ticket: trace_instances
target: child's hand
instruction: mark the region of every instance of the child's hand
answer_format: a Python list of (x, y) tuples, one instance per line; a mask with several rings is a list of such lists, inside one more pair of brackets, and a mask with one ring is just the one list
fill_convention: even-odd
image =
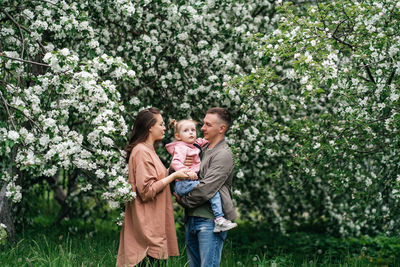
[(190, 172), (186, 173), (188, 174), (190, 180), (194, 180), (198, 179), (198, 177), (196, 173), (194, 172)]

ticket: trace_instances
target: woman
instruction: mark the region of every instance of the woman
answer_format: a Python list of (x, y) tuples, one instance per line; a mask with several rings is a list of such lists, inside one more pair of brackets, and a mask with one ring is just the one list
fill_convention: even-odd
[(159, 110), (153, 108), (149, 108), (139, 112), (134, 123), (132, 134), (129, 144), (126, 149), (127, 155), (129, 174), (129, 182), (137, 195), (136, 199), (131, 202), (126, 203), (124, 223), (120, 235), (120, 242), (117, 260), (117, 266), (132, 266), (145, 263), (147, 258), (150, 262), (155, 263), (166, 258), (179, 255), (173, 212), (171, 192), (168, 185), (177, 178), (182, 179), (188, 179), (187, 170), (177, 171), (170, 175), (154, 150), (154, 142), (163, 139), (165, 128), (163, 120)]

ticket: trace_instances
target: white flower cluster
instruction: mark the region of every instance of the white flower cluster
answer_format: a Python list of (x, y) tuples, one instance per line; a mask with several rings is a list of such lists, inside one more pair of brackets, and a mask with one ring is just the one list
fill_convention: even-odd
[[(195, 116), (206, 107), (214, 105), (224, 100), (222, 94), (210, 92), (223, 90), (222, 83), (227, 81), (231, 75), (240, 73), (250, 68), (249, 63), (253, 60), (250, 51), (250, 46), (245, 42), (249, 32), (263, 31), (269, 27), (270, 18), (268, 17), (273, 1), (255, 1), (251, 3), (243, 4), (222, 1), (213, 4), (206, 2), (189, 1), (178, 3), (169, 0), (152, 2), (148, 5), (143, 5), (136, 1), (127, 1), (123, 0), (109, 5), (103, 5), (97, 2), (90, 2), (87, 8), (88, 15), (97, 18), (89, 23), (93, 28), (96, 23), (103, 26), (94, 39), (98, 44), (94, 51), (99, 54), (109, 51), (114, 56), (122, 56), (136, 72), (135, 87), (126, 88), (126, 94), (132, 95), (145, 102), (144, 105), (151, 105), (161, 107), (167, 104), (167, 109), (176, 112), (181, 116)], [(134, 7), (133, 13), (123, 11)], [(118, 27), (103, 27), (104, 25), (118, 25)], [(168, 98), (168, 103), (163, 102)]]
[[(127, 168), (123, 152), (117, 147), (116, 143), (124, 142), (128, 128), (122, 115), (125, 110), (120, 101), (120, 95), (117, 89), (116, 80), (122, 78), (128, 81), (134, 76), (134, 72), (128, 68), (121, 58), (115, 58), (104, 55), (84, 62), (65, 48), (60, 50), (47, 53), (43, 60), (49, 63), (51, 71), (37, 77), (35, 84), (15, 94), (18, 89), (10, 86), (10, 90), (1, 93), (12, 113), (7, 128), (0, 128), (0, 137), (7, 142), (2, 142), (2, 160), (15, 163), (16, 167), (30, 175), (51, 177), (58, 175), (60, 170), (80, 169), (88, 173), (87, 179), (99, 180), (95, 183), (87, 183), (80, 189), (83, 191), (100, 190), (113, 192), (107, 195), (107, 199), (119, 204), (135, 198), (127, 179)], [(9, 179), (8, 169), (4, 169), (3, 173), (7, 184), (7, 196), (15, 202), (19, 202), (22, 198), (21, 187), (17, 182), (17, 178)], [(108, 80), (103, 80), (99, 74), (110, 73)], [(15, 150), (15, 155), (9, 153), (11, 149)], [(16, 129), (7, 130), (9, 126)]]
[(21, 189), (22, 189), (20, 185), (16, 184), (18, 177), (18, 175), (14, 175), (12, 178), (7, 172), (3, 172), (1, 177), (2, 177), (3, 182), (7, 185), (6, 188), (6, 197), (8, 197), (12, 202), (17, 203), (21, 201), (22, 197)]

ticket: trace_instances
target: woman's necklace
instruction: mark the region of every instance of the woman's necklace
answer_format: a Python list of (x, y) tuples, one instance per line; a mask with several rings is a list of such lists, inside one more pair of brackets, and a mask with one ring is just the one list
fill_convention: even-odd
[(153, 144), (152, 144), (145, 142), (144, 143), (144, 144), (151, 148), (154, 148)]

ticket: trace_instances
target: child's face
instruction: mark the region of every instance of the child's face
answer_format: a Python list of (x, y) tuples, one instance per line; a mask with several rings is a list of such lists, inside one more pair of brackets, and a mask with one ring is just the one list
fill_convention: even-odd
[(193, 144), (196, 140), (196, 127), (194, 123), (189, 121), (187, 122), (183, 122), (178, 133), (175, 136), (176, 139), (184, 142)]

